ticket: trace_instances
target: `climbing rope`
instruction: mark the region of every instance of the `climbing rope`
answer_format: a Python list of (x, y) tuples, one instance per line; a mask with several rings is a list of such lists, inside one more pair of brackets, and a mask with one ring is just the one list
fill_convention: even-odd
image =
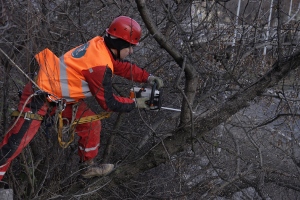
[(9, 56), (0, 48), (0, 52), (16, 67), (27, 79), (29, 79), (30, 82), (35, 85), (35, 87), (39, 89), (41, 91), (42, 91), (40, 87), (24, 72)]
[[(78, 110), (78, 107), (80, 103), (75, 103), (72, 107), (72, 118), (70, 123), (68, 119), (62, 117), (62, 111), (64, 110), (64, 106), (60, 105), (58, 105), (55, 118), (56, 120), (58, 137), (58, 141), (60, 145), (62, 148), (66, 148), (74, 141), (75, 135), (75, 131), (76, 125), (80, 124), (87, 123), (99, 120), (106, 118), (109, 118), (111, 114), (110, 112), (103, 112), (99, 114), (83, 117), (76, 119), (76, 114)], [(66, 135), (69, 135), (69, 141), (64, 141), (62, 137)]]

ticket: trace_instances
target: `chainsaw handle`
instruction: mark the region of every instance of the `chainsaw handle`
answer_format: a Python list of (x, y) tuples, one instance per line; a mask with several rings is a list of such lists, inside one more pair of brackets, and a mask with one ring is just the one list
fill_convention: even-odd
[(150, 100), (149, 100), (150, 102), (149, 106), (152, 107), (150, 106), (154, 106), (154, 97), (156, 89), (157, 86), (155, 85), (157, 85), (155, 81), (154, 80), (154, 84), (153, 82), (151, 93)]

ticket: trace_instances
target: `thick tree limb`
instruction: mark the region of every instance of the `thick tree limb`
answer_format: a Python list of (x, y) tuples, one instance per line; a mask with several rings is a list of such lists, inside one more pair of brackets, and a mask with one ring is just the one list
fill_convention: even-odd
[[(264, 90), (275, 85), (291, 71), (297, 68), (300, 64), (300, 52), (298, 52), (287, 58), (282, 62), (276, 62), (273, 66), (273, 68), (260, 79), (245, 89), (238, 92), (230, 98), (223, 104), (210, 110), (209, 113), (197, 120), (198, 129), (197, 130), (197, 138), (208, 132), (221, 123), (226, 121), (229, 117), (236, 113), (240, 110), (248, 106), (248, 102), (252, 100), (256, 97), (262, 94)], [(165, 139), (164, 144), (157, 145), (150, 153), (130, 164), (119, 167), (111, 176), (118, 182), (122, 182), (146, 170), (150, 169), (168, 161), (168, 157), (183, 150), (188, 143), (189, 135), (182, 132), (176, 132), (173, 137)]]
[[(152, 19), (153, 19), (146, 6), (146, 0), (136, 0), (137, 7), (146, 26), (149, 31), (153, 37), (159, 44), (160, 46), (168, 52), (180, 67), (183, 67), (183, 63), (185, 55), (182, 55), (171, 43), (167, 41), (167, 38), (163, 35), (155, 24)], [(182, 104), (181, 121), (181, 125), (188, 124), (191, 120), (190, 111), (190, 107), (193, 103), (195, 97), (196, 91), (198, 84), (198, 78), (197, 73), (194, 67), (187, 60), (184, 69), (186, 81), (185, 84), (185, 94), (187, 98), (184, 99)]]
[(197, 120), (197, 124), (200, 125), (199, 128), (198, 136), (210, 130), (214, 127), (223, 122), (231, 116), (236, 113), (240, 110), (248, 106), (248, 102), (252, 100), (258, 96), (262, 95), (266, 89), (274, 86), (291, 71), (296, 69), (300, 64), (300, 51), (286, 58), (282, 62), (278, 61), (273, 65), (272, 69), (268, 72), (262, 77), (251, 85), (239, 91), (230, 98), (224, 103), (219, 105), (213, 109), (212, 109), (203, 116)]

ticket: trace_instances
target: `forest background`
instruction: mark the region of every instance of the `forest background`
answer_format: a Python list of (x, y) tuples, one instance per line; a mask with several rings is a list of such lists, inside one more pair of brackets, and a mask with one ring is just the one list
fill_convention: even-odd
[[(109, 176), (83, 181), (78, 172), (79, 161), (76, 140), (67, 148), (63, 149), (59, 146), (54, 125), (49, 127), (45, 121), (33, 140), (13, 162), (3, 181), (13, 190), (15, 199), (297, 199), (300, 195), (300, 188), (299, 97), (299, 67), (300, 62), (299, 39), (300, 0), (210, 0), (196, 1), (168, 0), (109, 0), (105, 1), (77, 0), (0, 0), (0, 90), (0, 133), (2, 138), (12, 122), (10, 115), (17, 105), (19, 100), (18, 93), (29, 80), (25, 75), (32, 76), (35, 72), (31, 66), (33, 56), (46, 47), (60, 55), (72, 48), (87, 41), (97, 35), (103, 36), (111, 21), (117, 16), (124, 15), (132, 17), (141, 24), (143, 32), (141, 42), (128, 59), (155, 75), (163, 78), (165, 85), (161, 90), (162, 104), (166, 107), (181, 109), (181, 112), (164, 110), (156, 111), (135, 110), (129, 113), (115, 113), (108, 119), (102, 120), (101, 146), (97, 160), (104, 163), (110, 162), (117, 166)], [(114, 77), (114, 88), (117, 95), (128, 96), (132, 86), (142, 86), (118, 77)], [(86, 101), (97, 114), (103, 112), (92, 97)]]

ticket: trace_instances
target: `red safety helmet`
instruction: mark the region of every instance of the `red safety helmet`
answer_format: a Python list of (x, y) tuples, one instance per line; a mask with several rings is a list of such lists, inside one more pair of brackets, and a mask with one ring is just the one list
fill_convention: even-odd
[(106, 32), (112, 36), (123, 39), (124, 40), (134, 45), (136, 45), (138, 44), (141, 37), (141, 28), (139, 24), (133, 19), (129, 17), (125, 16), (120, 16), (116, 18), (112, 21), (112, 22), (108, 29), (106, 29)]

